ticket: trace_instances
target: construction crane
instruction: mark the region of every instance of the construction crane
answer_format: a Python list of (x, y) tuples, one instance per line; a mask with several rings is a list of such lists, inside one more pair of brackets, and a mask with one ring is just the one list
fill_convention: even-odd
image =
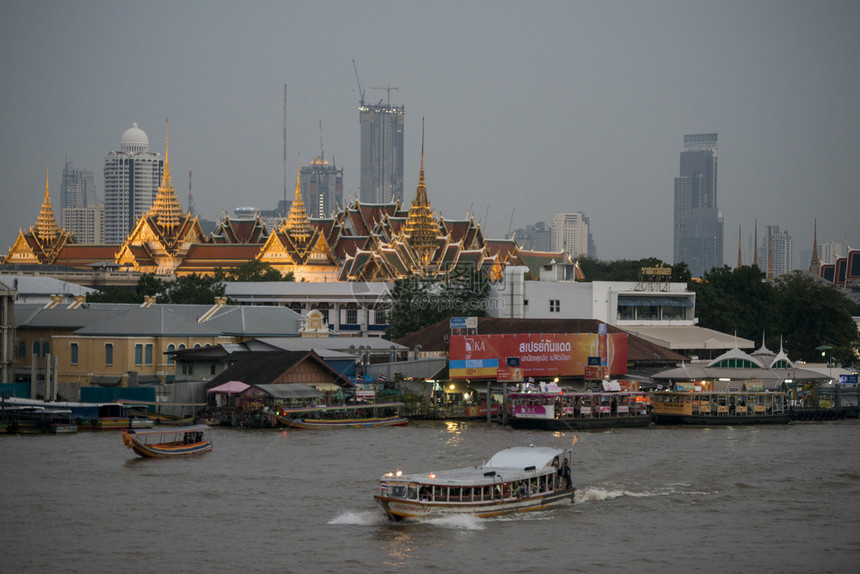
[(372, 87), (369, 89), (378, 90), (386, 90), (387, 92), (387, 101), (386, 105), (390, 107), (390, 93), (391, 91), (395, 91), (399, 89), (398, 87), (391, 87), (389, 82), (385, 87)]
[(360, 106), (364, 108), (365, 102), (364, 98), (365, 94), (364, 90), (361, 85), (358, 74), (357, 67), (355, 60), (353, 58), (352, 62), (354, 67), (355, 75), (358, 87), (360, 99)]

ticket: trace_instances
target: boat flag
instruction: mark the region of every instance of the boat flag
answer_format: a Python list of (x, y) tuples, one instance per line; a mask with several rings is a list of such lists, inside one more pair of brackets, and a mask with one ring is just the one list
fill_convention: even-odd
[(576, 259), (574, 266), (574, 277), (575, 281), (584, 281), (585, 277), (579, 263), (579, 259)]
[(579, 441), (578, 436), (579, 435), (575, 434), (572, 440), (572, 444), (571, 445), (572, 447), (576, 445)]
[(387, 378), (385, 375), (381, 374), (380, 373), (377, 377), (379, 381), (380, 382), (385, 383), (383, 382), (387, 382)]

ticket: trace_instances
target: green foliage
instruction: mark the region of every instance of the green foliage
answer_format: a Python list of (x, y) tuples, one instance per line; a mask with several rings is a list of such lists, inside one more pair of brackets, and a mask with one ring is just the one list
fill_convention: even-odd
[(294, 274), (291, 272), (284, 276), (270, 264), (254, 259), (246, 262), (236, 267), (229, 268), (226, 272), (219, 268), (215, 270), (215, 277), (220, 281), (236, 282), (240, 281), (247, 282), (280, 281), (295, 281)]
[[(584, 257), (579, 260), (580, 266), (586, 281), (638, 281), (641, 268), (648, 267), (668, 266), (658, 258), (649, 258), (637, 260), (626, 260), (606, 261)], [(685, 270), (686, 265), (680, 264)], [(679, 270), (683, 268), (676, 265)], [(674, 277), (674, 266), (673, 268), (673, 281)]]
[(791, 360), (821, 361), (820, 352), (814, 348), (821, 345), (830, 345), (833, 359), (846, 364), (854, 362), (853, 350), (858, 344), (857, 329), (851, 317), (852, 303), (833, 285), (799, 271), (780, 276), (773, 285), (765, 281), (765, 274), (756, 266), (744, 266), (734, 269), (725, 266), (706, 273), (701, 283), (692, 283), (692, 288), (696, 293), (696, 309), (700, 326), (758, 341), (764, 332), (767, 337), (766, 343), (770, 349), (779, 349), (780, 341)]
[(841, 364), (851, 364), (857, 361), (853, 351), (859, 343), (857, 328), (851, 316), (854, 304), (833, 285), (803, 272), (797, 271), (776, 278), (777, 289), (776, 306), (782, 331), (785, 335), (785, 347), (791, 359), (822, 362), (822, 357), (816, 347), (823, 345), (831, 346), (830, 357)]
[(758, 341), (764, 333), (773, 338), (779, 336), (778, 318), (774, 312), (774, 293), (772, 285), (764, 281), (765, 276), (757, 266), (743, 266), (734, 270), (727, 266), (715, 268), (705, 274), (702, 282), (692, 282), (692, 290), (696, 292), (696, 307), (700, 326), (732, 334)]
[(225, 292), (225, 285), (214, 277), (199, 275), (195, 274), (183, 276), (172, 282), (167, 284), (163, 293), (164, 303), (181, 304), (213, 304), (217, 297), (223, 297)]
[(388, 327), (384, 337), (394, 340), (442, 320), (457, 316), (485, 316), (490, 284), (485, 274), (481, 270), (458, 269), (451, 272), (446, 280), (442, 282), (428, 280), (413, 275), (400, 280), (395, 281), (389, 296), (390, 310)]
[(117, 286), (112, 286), (95, 293), (91, 293), (87, 295), (87, 302), (96, 303), (143, 303), (143, 297), (138, 297), (136, 293), (130, 289)]

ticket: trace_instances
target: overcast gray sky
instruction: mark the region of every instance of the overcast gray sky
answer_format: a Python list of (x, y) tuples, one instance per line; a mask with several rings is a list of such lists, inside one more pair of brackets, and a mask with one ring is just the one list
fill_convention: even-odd
[(795, 267), (808, 266), (814, 218), (818, 218), (818, 239), (860, 246), (860, 141), (860, 3), (853, 1), (551, 1), (541, 2), (465, 1), (165, 2), (1, 0), (0, 9), (0, 250), (5, 254), (20, 229), (34, 225), (44, 192), (46, 158), (50, 158), (51, 193), (58, 191), (64, 159), (94, 172), (99, 198), (103, 197), (103, 157), (118, 146), (122, 133), (136, 121), (149, 137), (151, 151), (164, 152), (164, 119), (169, 117), (171, 170), (180, 200), (186, 206), (189, 168), (193, 169), (193, 195), (201, 216), (210, 219), (243, 204), (272, 210), (284, 194), (283, 85), (287, 85), (288, 193), (294, 190), (296, 152), (305, 164), (320, 153), (320, 120), (325, 154), (343, 168), (345, 193), (356, 194), (359, 183), (358, 90), (352, 62), (354, 58), (368, 102), (387, 98), (380, 86), (395, 86), (390, 103), (406, 106), (405, 196), (410, 202), (417, 187), (422, 116), (426, 120), (425, 167), (429, 197), (434, 209), (449, 219), (463, 218), (471, 209), (489, 237), (504, 237), (513, 218), (513, 228), (550, 219), (553, 211), (582, 211), (589, 217), (600, 259), (655, 257), (672, 260), (673, 183), (685, 133), (719, 133), (719, 208), (725, 214), (726, 264), (736, 264), (738, 225), (743, 225), (745, 259), (749, 258), (753, 222), (787, 229), (794, 239)]

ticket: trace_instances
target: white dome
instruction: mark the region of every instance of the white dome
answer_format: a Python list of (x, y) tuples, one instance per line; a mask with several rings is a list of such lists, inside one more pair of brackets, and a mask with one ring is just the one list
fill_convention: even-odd
[(135, 121), (131, 127), (124, 132), (121, 138), (121, 151), (133, 153), (142, 152), (148, 152), (149, 143), (147, 134), (143, 130), (139, 128), (137, 123)]

